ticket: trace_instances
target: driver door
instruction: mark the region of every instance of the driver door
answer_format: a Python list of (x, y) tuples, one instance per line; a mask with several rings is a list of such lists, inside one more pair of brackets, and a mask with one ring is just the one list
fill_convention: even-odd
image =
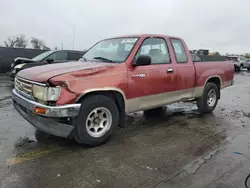
[(133, 111), (144, 110), (153, 108), (161, 106), (169, 102), (171, 98), (167, 96), (169, 92), (174, 90), (178, 87), (174, 80), (175, 72), (171, 71), (173, 68), (170, 59), (168, 47), (165, 38), (146, 38), (141, 45), (134, 58), (134, 62), (141, 55), (147, 55), (151, 57), (151, 65), (141, 66), (136, 66), (132, 68), (132, 70), (128, 71), (129, 81), (128, 85), (130, 98), (128, 106), (128, 111), (132, 112)]

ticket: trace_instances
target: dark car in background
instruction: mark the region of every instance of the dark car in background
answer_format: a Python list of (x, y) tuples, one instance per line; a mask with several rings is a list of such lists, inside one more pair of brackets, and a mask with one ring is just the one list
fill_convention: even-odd
[(19, 57), (14, 59), (12, 64), (11, 65), (11, 73), (10, 77), (13, 78), (14, 78), (16, 74), (20, 71), (24, 69), (33, 67), (38, 66), (47, 65), (45, 64), (60, 63), (70, 61), (74, 61), (78, 60), (84, 55), (86, 51), (65, 50), (64, 50), (58, 50), (54, 51), (47, 51), (40, 54), (31, 59)]

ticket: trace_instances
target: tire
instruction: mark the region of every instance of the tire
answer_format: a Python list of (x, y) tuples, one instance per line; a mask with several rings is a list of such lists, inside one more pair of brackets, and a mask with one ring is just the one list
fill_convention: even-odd
[(236, 72), (240, 71), (240, 67), (236, 66), (234, 66), (235, 72)]
[(250, 67), (249, 68), (248, 66), (247, 71), (250, 71)]
[[(219, 97), (219, 89), (216, 84), (212, 83), (207, 83), (204, 89), (202, 96), (198, 99), (197, 100), (197, 104), (198, 110), (202, 113), (210, 113), (214, 110), (217, 105)], [(211, 97), (215, 99), (208, 101), (208, 97)], [(212, 95), (216, 95), (214, 96), (212, 97)]]
[(115, 130), (118, 126), (119, 122), (119, 112), (115, 102), (110, 98), (106, 96), (102, 95), (94, 95), (88, 97), (83, 100), (81, 104), (81, 108), (78, 116), (76, 119), (74, 136), (76, 141), (81, 144), (91, 146), (98, 146), (104, 143), (109, 140)]
[(241, 63), (239, 70), (240, 71), (244, 70), (243, 69), (243, 65)]

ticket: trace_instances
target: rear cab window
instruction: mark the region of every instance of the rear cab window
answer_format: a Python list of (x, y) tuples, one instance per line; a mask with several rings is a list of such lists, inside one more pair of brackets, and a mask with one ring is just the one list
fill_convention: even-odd
[(188, 62), (188, 58), (184, 47), (182, 42), (180, 41), (182, 40), (176, 39), (171, 39), (170, 37), (170, 40), (172, 47), (173, 48), (177, 64), (178, 63), (186, 63)]

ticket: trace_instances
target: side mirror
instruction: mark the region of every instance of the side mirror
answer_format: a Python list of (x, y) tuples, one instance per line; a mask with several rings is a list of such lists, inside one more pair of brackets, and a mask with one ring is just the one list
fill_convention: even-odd
[(52, 59), (46, 59), (46, 62), (51, 63), (55, 61)]
[(137, 60), (132, 63), (134, 66), (141, 66), (150, 65), (151, 63), (151, 57), (146, 55), (140, 55), (137, 59)]

